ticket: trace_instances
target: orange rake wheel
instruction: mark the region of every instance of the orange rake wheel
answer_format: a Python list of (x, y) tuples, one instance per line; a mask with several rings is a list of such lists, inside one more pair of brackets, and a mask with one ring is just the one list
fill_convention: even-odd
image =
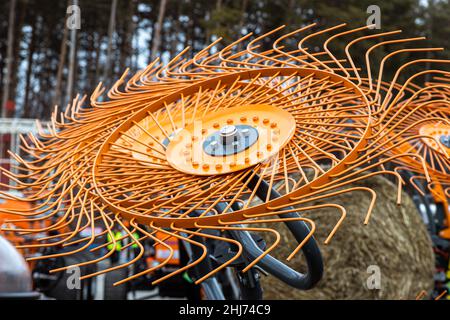
[[(444, 218), (447, 222), (447, 227), (450, 219), (446, 189), (450, 184), (450, 99), (446, 93), (450, 87), (448, 81), (449, 77), (446, 82), (439, 82), (428, 83), (424, 89), (420, 89), (412, 99), (406, 99), (398, 104), (398, 107), (387, 112), (384, 117), (383, 126), (390, 129), (391, 143), (383, 146), (386, 150), (385, 156), (394, 156), (402, 154), (411, 154), (410, 158), (396, 158), (392, 161), (396, 171), (409, 172), (408, 181), (417, 191), (422, 196), (429, 192), (433, 197), (436, 204), (440, 204), (444, 213)], [(440, 232), (442, 237), (450, 240), (450, 233), (448, 227)], [(425, 189), (421, 188), (424, 182)], [(447, 78), (436, 77), (443, 80)]]
[[(395, 108), (388, 109), (382, 118), (383, 130), (389, 131), (390, 144), (380, 144), (381, 148), (385, 150), (385, 157), (395, 157), (390, 165), (395, 171), (400, 173), (410, 187), (410, 193), (429, 231), (433, 244), (433, 250), (436, 256), (436, 270), (434, 290), (435, 296), (439, 298), (446, 294), (446, 273), (448, 269), (448, 252), (450, 236), (450, 215), (448, 197), (444, 192), (450, 184), (450, 101), (449, 96), (450, 72), (431, 70), (430, 75), (437, 74), (431, 82), (426, 83), (424, 88), (414, 88), (414, 93), (408, 98), (401, 99)], [(396, 157), (403, 154), (409, 154), (409, 157)]]
[[(118, 126), (104, 142), (97, 155), (93, 172), (96, 191), (112, 211), (146, 224), (152, 223), (160, 227), (169, 227), (173, 222), (181, 227), (192, 228), (203, 221), (207, 224), (218, 225), (220, 221), (238, 221), (245, 219), (244, 214), (250, 215), (264, 210), (261, 206), (253, 208), (252, 203), (254, 196), (246, 190), (246, 186), (257, 172), (272, 185), (281, 183), (284, 196), (276, 200), (274, 205), (288, 204), (290, 200), (286, 195), (297, 196), (314, 186), (329, 180), (328, 176), (338, 171), (349, 158), (355, 158), (357, 148), (361, 148), (369, 131), (370, 109), (362, 93), (343, 78), (317, 71), (284, 68), (249, 71), (220, 77), (197, 84), (158, 101), (137, 113)], [(247, 199), (244, 210), (227, 214), (227, 209), (219, 215), (211, 214), (215, 204), (229, 198), (228, 210), (236, 202), (242, 202), (244, 195)], [(189, 219), (189, 213), (200, 208), (204, 213), (199, 217)], [(233, 132), (228, 138), (221, 133), (228, 128), (233, 128)], [(310, 182), (306, 177), (312, 173), (321, 178)], [(128, 190), (128, 195), (118, 197), (117, 189)], [(120, 169), (133, 167), (137, 170), (125, 172)], [(254, 86), (254, 82), (261, 82), (265, 86)], [(146, 187), (149, 183), (154, 187), (150, 191)], [(214, 141), (217, 146), (213, 151), (211, 145)], [(342, 106), (345, 102), (352, 107)], [(185, 209), (184, 214), (178, 212)]]

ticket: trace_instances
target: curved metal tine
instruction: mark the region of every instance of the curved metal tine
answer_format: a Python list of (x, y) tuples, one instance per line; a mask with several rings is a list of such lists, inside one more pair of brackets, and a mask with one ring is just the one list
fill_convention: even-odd
[[(203, 288), (206, 296), (211, 300), (226, 300), (216, 275), (213, 275), (200, 283)], [(192, 268), (197, 278), (201, 278), (201, 276), (210, 273), (213, 269), (210, 259), (209, 254), (200, 263)], [(201, 256), (202, 252), (199, 247), (193, 246), (189, 243), (185, 241), (181, 241), (191, 261), (195, 261)], [(208, 248), (209, 248), (205, 243), (205, 239), (199, 236), (194, 235), (192, 239), (203, 244)], [(201, 213), (197, 209), (188, 214), (190, 216), (201, 216)], [(184, 237), (188, 237), (191, 235), (184, 233), (179, 233)]]
[[(307, 259), (308, 267), (308, 273), (304, 274), (300, 273), (268, 254), (264, 255), (264, 251), (259, 248), (259, 247), (249, 232), (244, 230), (229, 230), (229, 233), (233, 238), (241, 243), (243, 248), (243, 256), (247, 255), (249, 261), (259, 259), (256, 265), (264, 271), (271, 274), (288, 285), (301, 290), (306, 290), (312, 288), (321, 278), (323, 271), (322, 261), (320, 258), (320, 267), (317, 267), (312, 259)], [(216, 209), (220, 212), (224, 210), (227, 204), (222, 203), (218, 203)]]
[[(281, 196), (277, 191), (270, 187), (268, 183), (257, 174), (256, 174), (249, 180), (248, 187), (252, 189), (256, 188), (256, 196), (264, 202), (267, 198), (268, 193), (269, 195), (269, 200), (273, 200)], [(286, 221), (285, 224), (294, 235), (297, 241), (301, 242), (306, 236), (310, 232), (309, 228), (305, 222), (301, 221)], [(285, 213), (278, 216), (281, 218), (296, 218), (301, 216), (297, 213), (293, 212), (291, 213)], [(312, 239), (305, 244), (316, 242)], [(286, 207), (289, 209), (295, 209), (292, 207)], [(306, 230), (303, 229), (306, 228)]]
[[(308, 289), (312, 287), (321, 279), (323, 272), (323, 263), (320, 251), (314, 238), (312, 236), (305, 244), (302, 250), (305, 256), (308, 266), (308, 274), (302, 274), (294, 270), (268, 254), (258, 261), (257, 265), (284, 282), (298, 289)], [(251, 261), (261, 256), (263, 252), (258, 246), (249, 232), (244, 230), (229, 230), (229, 234), (236, 240), (242, 243), (244, 249), (244, 253), (248, 254)], [(269, 197), (270, 200), (280, 197), (280, 194), (277, 192), (257, 174), (253, 173), (247, 186), (249, 189), (253, 189), (257, 197), (264, 201)], [(285, 221), (286, 225), (300, 244), (310, 233), (308, 226), (302, 221)], [(301, 216), (297, 213), (293, 212), (278, 215), (281, 218), (297, 218)], [(228, 208), (227, 204), (223, 203), (216, 204), (216, 209), (219, 213)], [(236, 210), (240, 209), (236, 202), (231, 205), (231, 209)]]

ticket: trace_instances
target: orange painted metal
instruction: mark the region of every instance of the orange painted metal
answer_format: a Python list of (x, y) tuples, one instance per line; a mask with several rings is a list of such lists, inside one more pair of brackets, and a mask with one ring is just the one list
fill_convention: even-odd
[[(279, 152), (291, 139), (295, 132), (295, 119), (290, 113), (279, 108), (268, 105), (255, 104), (257, 105), (244, 105), (227, 108), (223, 112), (213, 111), (208, 115), (185, 127), (171, 140), (165, 152), (168, 163), (174, 168), (184, 173), (196, 175), (214, 175), (230, 173), (249, 168), (268, 160)], [(256, 143), (245, 150), (231, 155), (218, 157), (207, 154), (203, 149), (203, 145), (208, 136), (227, 125), (249, 125), (257, 130), (259, 135)], [(147, 163), (152, 161), (147, 159)]]

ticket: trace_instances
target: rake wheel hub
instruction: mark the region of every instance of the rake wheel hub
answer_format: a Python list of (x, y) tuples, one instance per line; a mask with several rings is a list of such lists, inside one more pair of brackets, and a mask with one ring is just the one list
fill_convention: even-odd
[(257, 142), (259, 136), (257, 128), (247, 125), (227, 125), (207, 137), (203, 144), (203, 149), (206, 154), (213, 156), (227, 156), (239, 153), (250, 147)]
[(440, 141), (446, 148), (450, 148), (450, 135), (446, 134), (448, 135), (441, 135), (440, 140)]
[[(445, 124), (437, 123), (433, 124), (425, 124), (419, 129), (419, 133), (426, 138), (422, 138), (423, 142), (431, 148), (437, 152), (443, 153), (443, 149), (439, 146), (437, 141), (439, 141), (441, 145), (446, 152), (445, 156), (450, 155), (450, 126)], [(430, 136), (436, 139), (435, 140), (429, 139)]]
[(166, 156), (170, 165), (176, 169), (185, 173), (199, 175), (212, 175), (228, 173), (244, 169), (265, 161), (279, 152), (282, 147), (294, 136), (296, 123), (294, 118), (288, 111), (272, 106), (263, 104), (261, 105), (248, 105), (229, 108), (213, 114), (183, 129), (169, 144), (166, 151)]

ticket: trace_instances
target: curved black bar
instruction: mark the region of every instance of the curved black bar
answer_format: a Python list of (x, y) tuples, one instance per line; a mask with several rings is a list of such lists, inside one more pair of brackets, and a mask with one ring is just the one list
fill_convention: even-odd
[[(323, 273), (323, 262), (321, 252), (315, 239), (312, 236), (304, 245), (301, 249), (306, 259), (308, 271), (305, 275), (296, 271), (290, 267), (269, 255), (268, 254), (256, 264), (266, 271), (292, 287), (303, 290), (307, 290), (313, 288), (322, 277)], [(241, 242), (246, 253), (252, 260), (264, 253), (258, 246), (251, 236), (249, 232), (243, 231), (230, 231), (230, 233), (237, 241)], [(299, 243), (305, 239), (309, 235), (310, 230), (304, 221), (289, 221), (284, 222)], [(256, 190), (256, 194), (263, 202), (266, 198), (269, 190), (269, 185), (263, 179)], [(255, 174), (248, 184), (249, 189), (255, 189), (260, 177)], [(299, 213), (293, 212), (279, 215), (282, 218), (289, 218), (300, 217)], [(271, 188), (270, 200), (280, 197), (280, 194)], [(226, 206), (223, 202), (216, 205), (218, 211), (223, 211)], [(293, 209), (293, 207), (287, 207), (287, 209)], [(238, 209), (235, 205), (234, 210)]]

